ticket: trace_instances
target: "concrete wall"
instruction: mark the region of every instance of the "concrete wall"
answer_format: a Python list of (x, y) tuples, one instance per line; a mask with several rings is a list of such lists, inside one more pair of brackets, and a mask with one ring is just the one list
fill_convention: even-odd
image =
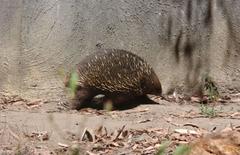
[(146, 59), (155, 69), (163, 85), (164, 93), (178, 86), (186, 86), (194, 88), (203, 75), (210, 74), (214, 79), (222, 91), (229, 89), (240, 89), (240, 53), (239, 49), (240, 45), (240, 1), (236, 0), (229, 1), (219, 0), (200, 0), (202, 1), (181, 0), (71, 0), (0, 0), (0, 90), (23, 95), (27, 97), (42, 98), (57, 100), (64, 96), (63, 79), (59, 72), (63, 70), (68, 71), (85, 56), (96, 49), (96, 44), (106, 48), (118, 48), (132, 51)]

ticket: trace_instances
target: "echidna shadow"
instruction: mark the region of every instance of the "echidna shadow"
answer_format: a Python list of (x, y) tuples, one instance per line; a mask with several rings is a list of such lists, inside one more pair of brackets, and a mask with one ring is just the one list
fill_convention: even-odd
[[(157, 104), (146, 96), (149, 94), (158, 96), (162, 96), (162, 89), (161, 84), (156, 74), (151, 66), (144, 60), (138, 56), (128, 51), (117, 49), (98, 49), (97, 51), (91, 54), (84, 59), (78, 64), (76, 68), (76, 72), (78, 76), (77, 88), (75, 92), (75, 96), (71, 103), (71, 108), (79, 110), (79, 109), (88, 107), (96, 109), (103, 109), (105, 102), (110, 100), (113, 105), (113, 110), (123, 110), (135, 107), (141, 104)], [(95, 96), (99, 95), (103, 93), (104, 97), (96, 100)], [(66, 83), (67, 87), (69, 84), (69, 79)]]

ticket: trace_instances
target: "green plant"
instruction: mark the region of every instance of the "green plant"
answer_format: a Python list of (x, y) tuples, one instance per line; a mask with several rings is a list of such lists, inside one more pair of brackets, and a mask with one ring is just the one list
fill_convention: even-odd
[(108, 111), (112, 111), (113, 109), (113, 104), (111, 100), (109, 100), (103, 103), (104, 104), (104, 108), (103, 109)]
[(202, 115), (209, 117), (215, 117), (217, 114), (217, 112), (215, 108), (213, 107), (212, 107), (205, 105), (201, 104), (200, 109)]
[(186, 145), (180, 145), (174, 150), (173, 155), (188, 155), (189, 154), (191, 150), (190, 146)]
[(164, 155), (167, 148), (170, 144), (170, 143), (171, 142), (167, 141), (163, 143), (162, 143), (159, 148), (156, 154), (157, 155)]
[(204, 85), (203, 83), (204, 88), (203, 86), (204, 89), (203, 90), (205, 95), (207, 95), (209, 101), (211, 102), (215, 101), (219, 98), (219, 94), (218, 89), (216, 85), (213, 81), (212, 78), (207, 75), (205, 77), (204, 75), (203, 81)]
[(74, 96), (77, 88), (77, 84), (79, 80), (79, 77), (77, 73), (76, 72), (72, 72), (69, 79), (69, 85), (70, 91), (72, 96)]
[(78, 145), (75, 145), (71, 146), (69, 155), (80, 155), (80, 149)]
[[(190, 146), (186, 145), (180, 145), (173, 151), (173, 155), (187, 155), (189, 154), (191, 150)], [(168, 141), (163, 143), (162, 143), (159, 148), (156, 154), (157, 155), (165, 155), (165, 153), (168, 146), (169, 148), (170, 142)]]
[(15, 151), (15, 155), (22, 155), (21, 151), (21, 147), (20, 144), (18, 144), (16, 150)]

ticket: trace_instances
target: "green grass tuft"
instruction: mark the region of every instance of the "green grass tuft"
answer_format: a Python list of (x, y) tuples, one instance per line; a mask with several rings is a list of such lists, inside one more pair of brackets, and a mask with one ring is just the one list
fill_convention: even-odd
[(189, 154), (191, 150), (190, 146), (185, 145), (181, 145), (177, 147), (173, 153), (173, 155), (188, 155)]
[(205, 105), (201, 104), (200, 108), (201, 114), (205, 116), (209, 117), (213, 118), (211, 117), (216, 117), (217, 116), (217, 112), (215, 108), (213, 107), (212, 107)]
[(156, 154), (157, 155), (165, 155), (165, 154), (167, 147), (171, 144), (169, 143), (171, 142), (167, 141), (163, 143), (162, 143), (159, 148)]
[(72, 72), (70, 76), (69, 82), (69, 86), (70, 90), (72, 96), (74, 96), (77, 88), (78, 80), (79, 82), (79, 77), (77, 73), (78, 72)]
[(213, 82), (212, 78), (206, 75), (203, 80), (204, 80), (204, 94), (208, 96), (208, 100), (211, 102), (217, 101), (217, 100), (219, 97), (219, 92), (217, 87), (215, 83), (216, 82)]

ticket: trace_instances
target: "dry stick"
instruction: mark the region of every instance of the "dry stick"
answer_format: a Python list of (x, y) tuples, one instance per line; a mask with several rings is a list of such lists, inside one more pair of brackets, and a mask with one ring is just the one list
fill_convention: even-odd
[(239, 128), (240, 130), (240, 125), (238, 126), (234, 127), (238, 129)]
[(0, 135), (3, 133), (4, 129), (1, 129), (0, 131)]
[(123, 131), (125, 127), (125, 125), (123, 125), (123, 126), (119, 132), (118, 133), (116, 137), (115, 136), (115, 140), (114, 138), (113, 141), (117, 140), (120, 135)]
[(191, 127), (199, 129), (199, 126), (196, 125), (191, 123), (187, 123), (182, 126), (191, 126)]
[(15, 139), (20, 140), (19, 136), (15, 133), (9, 128), (8, 127), (9, 132)]
[(178, 127), (182, 125), (180, 124), (178, 124), (171, 121), (165, 118), (163, 118), (166, 122), (170, 124)]
[(66, 148), (70, 147), (69, 146), (69, 145), (62, 143), (61, 144), (59, 141), (58, 146)]

